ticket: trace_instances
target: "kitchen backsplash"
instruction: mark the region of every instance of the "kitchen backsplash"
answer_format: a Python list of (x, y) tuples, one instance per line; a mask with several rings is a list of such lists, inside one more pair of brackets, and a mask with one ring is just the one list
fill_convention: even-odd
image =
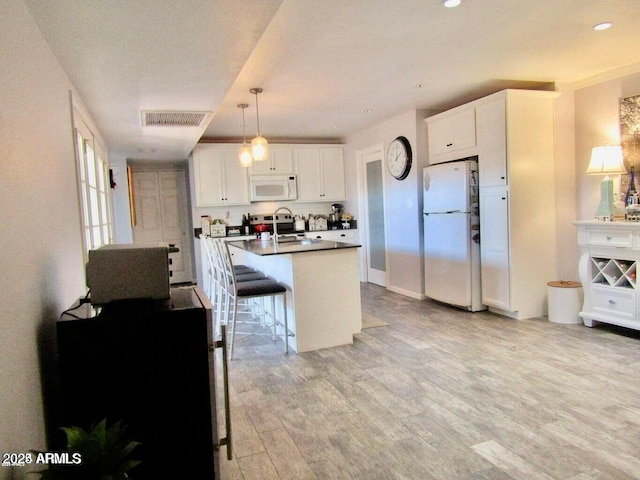
[[(207, 214), (212, 219), (220, 219), (224, 221), (227, 226), (241, 225), (242, 221), (242, 216), (248, 213), (255, 214), (270, 214), (280, 207), (286, 207), (290, 209), (294, 215), (301, 215), (306, 218), (309, 214), (318, 215), (329, 215), (331, 212), (331, 204), (336, 202), (301, 203), (285, 202), (254, 202), (249, 205), (239, 206), (196, 208), (193, 209), (193, 223), (194, 227), (200, 226), (200, 217)], [(346, 202), (343, 202), (344, 212), (355, 216), (355, 212), (350, 211)]]

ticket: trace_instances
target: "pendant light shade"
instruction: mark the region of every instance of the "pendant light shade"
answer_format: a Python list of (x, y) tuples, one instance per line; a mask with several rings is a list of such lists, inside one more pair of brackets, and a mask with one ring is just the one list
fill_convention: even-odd
[(252, 151), (250, 146), (244, 143), (239, 150), (239, 158), (241, 166), (246, 167), (250, 167), (253, 162)]
[(253, 160), (258, 162), (261, 161), (266, 161), (268, 158), (269, 149), (268, 142), (265, 138), (261, 136), (260, 129), (259, 118), (258, 97), (258, 93), (263, 92), (262, 88), (253, 88), (249, 91), (256, 96), (256, 106), (257, 128), (257, 133), (256, 137), (252, 140), (251, 145)]
[(248, 107), (248, 104), (238, 104), (237, 106), (242, 109), (243, 125), (243, 144), (240, 148), (238, 154), (240, 163), (242, 167), (249, 167), (253, 164), (253, 159), (251, 147), (247, 144), (246, 140), (245, 119), (244, 113), (244, 109)]

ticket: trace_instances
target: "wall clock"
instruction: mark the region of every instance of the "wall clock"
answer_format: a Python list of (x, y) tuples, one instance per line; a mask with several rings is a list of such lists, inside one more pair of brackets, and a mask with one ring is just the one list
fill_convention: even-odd
[(398, 180), (402, 180), (406, 178), (410, 171), (412, 163), (412, 153), (410, 144), (406, 137), (400, 136), (392, 141), (388, 149), (386, 161), (388, 170), (391, 175)]

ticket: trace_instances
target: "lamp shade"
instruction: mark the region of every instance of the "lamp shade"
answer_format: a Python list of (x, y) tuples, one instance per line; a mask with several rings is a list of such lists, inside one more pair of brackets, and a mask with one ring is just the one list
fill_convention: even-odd
[(253, 162), (252, 152), (251, 148), (248, 144), (244, 143), (240, 148), (238, 153), (239, 155), (239, 160), (242, 167), (250, 167)]
[(589, 165), (586, 173), (596, 175), (620, 174), (626, 172), (623, 162), (622, 150), (620, 146), (605, 145), (607, 146), (593, 147)]
[(254, 161), (260, 162), (261, 161), (266, 161), (268, 157), (268, 143), (266, 139), (258, 134), (251, 142), (252, 153)]

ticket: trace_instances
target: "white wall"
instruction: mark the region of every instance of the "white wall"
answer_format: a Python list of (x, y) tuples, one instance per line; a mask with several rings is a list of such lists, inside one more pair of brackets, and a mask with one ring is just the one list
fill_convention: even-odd
[[(0, 4), (0, 43), (2, 51), (0, 58), (0, 192), (0, 249), (3, 269), (0, 279), (0, 356), (0, 452), (24, 452), (46, 448), (42, 390), (48, 385), (40, 379), (52, 369), (51, 348), (56, 320), (61, 312), (85, 291), (80, 220), (77, 192), (69, 95), (72, 86), (41, 35), (24, 4), (19, 0), (3, 0)], [(0, 479), (23, 479), (24, 469), (0, 468)]]
[(555, 209), (556, 219), (556, 270), (558, 274), (558, 280), (577, 280), (578, 255), (575, 229), (572, 223), (576, 218), (576, 206), (577, 198), (576, 194), (575, 133), (574, 91), (572, 85), (557, 84), (555, 89), (562, 94), (555, 100), (555, 189), (556, 205)]
[[(387, 261), (388, 289), (416, 298), (422, 298), (424, 289), (422, 250), (422, 232), (421, 193), (422, 167), (426, 165), (427, 158), (425, 125), (422, 120), (428, 114), (413, 109), (346, 138), (347, 178), (353, 179), (357, 176), (356, 152), (376, 144), (383, 143), (386, 151), (391, 141), (400, 136), (405, 136), (411, 144), (413, 153), (413, 164), (409, 176), (401, 182), (390, 176), (387, 170), (383, 169), (384, 173), (387, 243)], [(353, 187), (348, 191), (348, 202), (350, 210), (357, 211), (358, 206), (357, 188)]]
[(606, 78), (600, 81), (594, 80), (590, 84), (576, 90), (575, 95), (575, 123), (576, 167), (578, 210), (578, 220), (592, 220), (600, 200), (600, 191), (599, 184), (603, 177), (585, 174), (590, 159), (591, 149), (596, 146), (620, 143), (619, 116), (619, 98), (640, 94), (640, 71), (611, 78)]

